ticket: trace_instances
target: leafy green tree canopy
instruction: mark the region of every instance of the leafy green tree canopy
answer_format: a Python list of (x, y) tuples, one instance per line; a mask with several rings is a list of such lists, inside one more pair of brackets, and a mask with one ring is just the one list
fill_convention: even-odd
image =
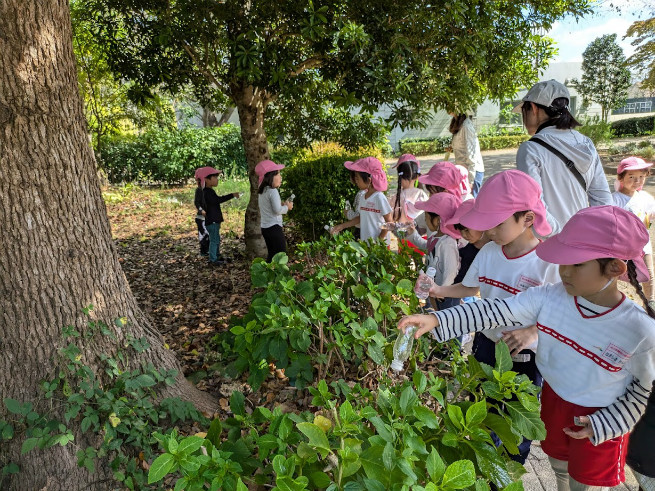
[(631, 37), (636, 36), (636, 39), (631, 42), (631, 45), (637, 47), (634, 54), (629, 58), (628, 63), (633, 67), (637, 68), (646, 75), (642, 83), (642, 88), (655, 90), (655, 15), (649, 19), (645, 20), (636, 21), (629, 27), (625, 37)]
[[(93, 31), (109, 52), (110, 67), (124, 79), (134, 81), (144, 97), (152, 87), (162, 87), (174, 93), (191, 84), (199, 101), (237, 106), (254, 191), (256, 182), (252, 171), (259, 160), (268, 157), (265, 124), (267, 109), (275, 110), (277, 117), (301, 120), (315, 107), (356, 108), (370, 114), (385, 106), (389, 111), (388, 123), (404, 126), (425, 124), (433, 107), (467, 108), (489, 98), (501, 100), (513, 96), (519, 87), (530, 85), (555, 51), (550, 39), (537, 33), (547, 31), (555, 20), (567, 14), (580, 16), (590, 11), (589, 0), (532, 0), (528, 1), (488, 0), (457, 0), (446, 2), (380, 0), (376, 2), (360, 0), (145, 0), (139, 2), (124, 0), (82, 0), (93, 17)], [(256, 195), (246, 213), (246, 242), (252, 251), (251, 238), (259, 234)]]
[(623, 106), (627, 98), (628, 90), (631, 84), (631, 75), (626, 65), (626, 58), (621, 47), (616, 41), (617, 34), (600, 36), (590, 43), (583, 53), (582, 69), (583, 73), (580, 81), (574, 80), (573, 84), (582, 97), (585, 105), (595, 101), (602, 106), (601, 120), (606, 122), (611, 109)]

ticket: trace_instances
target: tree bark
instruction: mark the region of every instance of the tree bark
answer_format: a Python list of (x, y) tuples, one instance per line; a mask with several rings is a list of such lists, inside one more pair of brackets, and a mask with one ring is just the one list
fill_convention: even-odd
[[(57, 350), (65, 345), (61, 332), (64, 326), (73, 326), (83, 334), (89, 320), (80, 310), (90, 304), (94, 305), (92, 316), (107, 323), (119, 339), (116, 343), (107, 337), (80, 340), (84, 363), (91, 367), (97, 366), (99, 354), (114, 354), (128, 334), (136, 338), (146, 337), (152, 347), (134, 360), (135, 364), (152, 362), (159, 369), (178, 369), (178, 382), (161, 396), (179, 396), (195, 402), (201, 409), (213, 409), (213, 399), (187, 382), (173, 353), (165, 348), (160, 335), (138, 306), (119, 264), (98, 182), (94, 157), (88, 142), (76, 75), (68, 0), (3, 0), (0, 4), (0, 203), (0, 234), (3, 246), (0, 250), (0, 399), (12, 398), (22, 402), (32, 402), (38, 412), (48, 413), (49, 401), (45, 401), (38, 382), (53, 378), (57, 364)], [(99, 462), (93, 474), (78, 466), (73, 445), (32, 451), (21, 457), (19, 449), (22, 440), (18, 434), (0, 449), (0, 461), (15, 461), (22, 470), (11, 482), (2, 481), (2, 489), (108, 489), (112, 486), (106, 480), (106, 466)], [(126, 316), (129, 325), (121, 330), (115, 327), (112, 320)], [(4, 405), (0, 403), (0, 419), (10, 419)], [(79, 421), (72, 421), (69, 425), (79, 438)], [(49, 412), (53, 417), (62, 419), (60, 414)]]
[(249, 257), (267, 257), (267, 250), (260, 230), (260, 217), (258, 203), (258, 178), (255, 172), (255, 167), (259, 162), (270, 158), (264, 124), (266, 108), (270, 99), (264, 90), (244, 84), (232, 86), (232, 95), (238, 111), (241, 127), (241, 134), (249, 169), (250, 189), (250, 199), (246, 210), (244, 227), (246, 246), (246, 252)]

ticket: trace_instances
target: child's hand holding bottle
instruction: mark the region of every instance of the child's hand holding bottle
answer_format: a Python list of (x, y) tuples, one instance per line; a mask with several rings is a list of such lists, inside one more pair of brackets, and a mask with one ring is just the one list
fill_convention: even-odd
[(436, 285), (434, 282), (433, 277), (436, 271), (433, 267), (428, 268), (427, 273), (423, 271), (420, 272), (414, 288), (414, 292), (419, 299), (426, 300), (430, 296), (430, 292)]
[(406, 328), (409, 326), (415, 326), (418, 328), (413, 336), (417, 339), (424, 334), (432, 331), (439, 325), (437, 317), (433, 315), (415, 314), (409, 316), (403, 317), (398, 324), (398, 328), (404, 333)]

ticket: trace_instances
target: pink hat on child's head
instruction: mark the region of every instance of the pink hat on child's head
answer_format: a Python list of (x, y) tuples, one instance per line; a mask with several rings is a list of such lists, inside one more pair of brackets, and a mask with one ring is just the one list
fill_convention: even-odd
[(459, 206), (453, 216), (447, 221), (447, 225), (453, 225), (460, 224), (461, 217), (467, 213), (474, 207), (475, 203), (475, 199), (470, 199), (462, 202)]
[(433, 195), (426, 201), (417, 201), (414, 206), (418, 209), (439, 215), (440, 219), (440, 230), (444, 233), (456, 239), (461, 238), (461, 234), (453, 226), (448, 224), (450, 220), (456, 212), (461, 203), (460, 198), (448, 193), (438, 193)]
[(454, 164), (448, 161), (440, 161), (433, 165), (427, 174), (421, 176), (418, 180), (422, 184), (442, 187), (449, 193), (461, 199), (461, 191), (460, 187), (462, 180), (462, 176)]
[(480, 231), (490, 230), (506, 220), (516, 212), (529, 210), (535, 213), (533, 228), (541, 236), (548, 236), (553, 230), (546, 220), (547, 215), (545, 207), (541, 199), (542, 190), (537, 182), (527, 174), (517, 170), (506, 170), (492, 176), (481, 188), (476, 198), (474, 207), (460, 219), (460, 223), (465, 227)]
[(420, 163), (419, 161), (414, 155), (410, 154), (404, 154), (399, 157), (399, 158), (396, 164), (393, 165), (392, 168), (396, 168), (401, 164), (405, 162), (415, 162), (417, 165), (418, 171), (420, 174)]
[(278, 164), (270, 160), (263, 160), (257, 164), (255, 168), (255, 172), (258, 176), (258, 184), (260, 187), (265, 176), (268, 172), (277, 171), (284, 169), (285, 167), (284, 165)]
[(371, 175), (371, 182), (374, 189), (383, 192), (387, 190), (388, 184), (386, 174), (383, 169), (382, 164), (376, 157), (366, 157), (353, 162), (345, 162), (344, 164), (346, 168), (353, 171), (364, 172)]
[(205, 187), (205, 179), (212, 175), (217, 175), (221, 172), (212, 167), (207, 166), (199, 168), (195, 172), (195, 178), (200, 180), (201, 187)]
[(469, 179), (469, 173), (467, 168), (461, 165), (454, 165), (459, 170), (461, 177), (462, 175), (462, 180), (460, 184), (460, 189), (463, 197), (469, 194), (471, 190)]
[(581, 263), (599, 258), (614, 258), (624, 260), (633, 260), (637, 269), (638, 282), (648, 281), (649, 275), (643, 257), (643, 249), (649, 239), (649, 232), (639, 218), (631, 212), (611, 205), (587, 207), (579, 211), (565, 224), (560, 233), (556, 234), (537, 246), (536, 253), (543, 260), (551, 263), (568, 265)]

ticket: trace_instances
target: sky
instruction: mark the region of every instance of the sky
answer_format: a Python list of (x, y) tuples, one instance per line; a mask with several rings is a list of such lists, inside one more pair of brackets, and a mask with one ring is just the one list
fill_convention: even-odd
[(582, 54), (588, 45), (596, 38), (606, 34), (617, 34), (617, 40), (628, 58), (633, 53), (635, 48), (629, 44), (633, 38), (622, 39), (630, 25), (636, 20), (643, 20), (653, 15), (653, 7), (649, 7), (650, 3), (645, 0), (602, 0), (596, 8), (596, 13), (581, 19), (577, 22), (574, 18), (569, 17), (555, 23), (548, 35), (556, 41), (559, 53), (551, 62), (582, 62)]

